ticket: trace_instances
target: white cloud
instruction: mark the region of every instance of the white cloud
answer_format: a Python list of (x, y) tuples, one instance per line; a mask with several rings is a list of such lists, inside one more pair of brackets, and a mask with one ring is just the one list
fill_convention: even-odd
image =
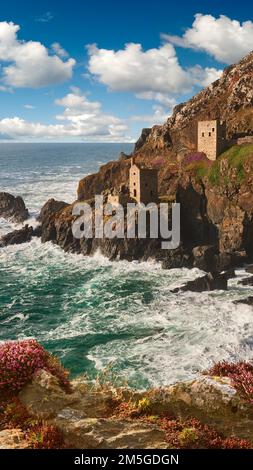
[(139, 115), (135, 115), (131, 116), (129, 120), (133, 122), (140, 122), (149, 124), (149, 126), (152, 126), (156, 124), (162, 124), (168, 119), (169, 115), (168, 110), (163, 107), (159, 105), (154, 105), (153, 107), (152, 105), (153, 112), (154, 110), (153, 114)]
[(188, 69), (190, 76), (191, 74), (192, 83), (203, 87), (207, 87), (211, 83), (219, 79), (223, 71), (221, 69), (219, 70), (213, 67), (209, 68), (208, 66), (204, 69), (198, 65), (195, 66)]
[(187, 29), (182, 37), (163, 34), (162, 38), (170, 43), (176, 45), (205, 51), (219, 61), (230, 64), (239, 60), (253, 49), (253, 21), (246, 21), (241, 23), (237, 20), (233, 20), (222, 14), (218, 19), (210, 15), (196, 14), (192, 27)]
[(29, 104), (25, 104), (24, 107), (27, 109), (29, 109), (32, 110), (36, 108), (34, 106)]
[(55, 116), (61, 123), (46, 125), (39, 122), (29, 122), (19, 117), (7, 118), (0, 120), (0, 133), (15, 139), (45, 139), (61, 140), (67, 138), (75, 138), (87, 140), (104, 141), (114, 142), (131, 140), (126, 134), (128, 127), (122, 120), (110, 114), (104, 113), (101, 108), (101, 103), (89, 101), (86, 96), (81, 94), (79, 90), (75, 89), (75, 93), (71, 92), (61, 99), (55, 101), (56, 104), (65, 108), (62, 114)]
[(178, 92), (187, 89), (189, 85), (187, 73), (180, 66), (173, 46), (169, 44), (164, 45), (157, 49), (142, 50), (142, 45), (132, 43), (126, 45), (124, 50), (114, 51), (115, 50), (98, 49), (96, 45), (92, 45), (88, 46), (89, 60), (88, 68), (90, 73), (96, 76), (100, 82), (108, 86), (113, 91), (132, 91), (136, 93), (149, 92), (157, 92), (161, 93), (174, 92)]
[(51, 45), (51, 48), (55, 54), (62, 58), (66, 58), (70, 56), (69, 55), (67, 51), (59, 44), (61, 43), (55, 42)]
[(20, 27), (11, 22), (0, 22), (0, 62), (8, 64), (2, 67), (2, 75), (0, 78), (3, 86), (38, 88), (59, 83), (72, 78), (72, 70), (75, 64), (75, 60), (70, 58), (66, 61), (64, 61), (56, 55), (49, 55), (49, 52), (45, 46), (39, 42), (31, 41), (23, 41), (16, 38)]
[(138, 98), (154, 100), (170, 107), (176, 95), (192, 91), (193, 86), (203, 86), (208, 85), (222, 73), (217, 70), (208, 68), (204, 69), (199, 66), (197, 68), (185, 69), (179, 63), (174, 46), (171, 44), (166, 44), (159, 47), (144, 51), (140, 44), (131, 43), (126, 45), (124, 49), (116, 51), (104, 49), (100, 49), (95, 45), (91, 45), (87, 46), (89, 56), (88, 69), (91, 74), (96, 77), (99, 82), (107, 86), (112, 91), (129, 91), (134, 93)]

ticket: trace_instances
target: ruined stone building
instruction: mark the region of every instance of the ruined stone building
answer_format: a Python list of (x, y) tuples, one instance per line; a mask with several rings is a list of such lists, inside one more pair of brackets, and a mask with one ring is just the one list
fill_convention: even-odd
[(207, 121), (198, 121), (198, 152), (204, 152), (209, 160), (215, 160), (222, 152), (225, 148), (227, 144), (226, 135), (226, 123), (219, 120), (211, 120)]
[(153, 202), (158, 202), (158, 172), (156, 169), (142, 168), (135, 164), (133, 158), (131, 161), (130, 173), (129, 178), (129, 192), (130, 198), (134, 200), (139, 203), (147, 204)]

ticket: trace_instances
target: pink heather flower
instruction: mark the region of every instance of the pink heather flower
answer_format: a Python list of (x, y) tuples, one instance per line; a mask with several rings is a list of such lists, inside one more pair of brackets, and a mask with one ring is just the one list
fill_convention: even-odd
[(35, 340), (23, 340), (25, 341), (7, 342), (0, 345), (0, 375), (1, 379), (0, 386), (0, 390), (16, 391), (20, 390), (23, 386), (31, 380), (36, 372), (43, 368), (49, 371), (57, 377), (62, 385), (68, 386), (69, 385), (67, 373), (56, 358), (52, 367), (52, 356)]

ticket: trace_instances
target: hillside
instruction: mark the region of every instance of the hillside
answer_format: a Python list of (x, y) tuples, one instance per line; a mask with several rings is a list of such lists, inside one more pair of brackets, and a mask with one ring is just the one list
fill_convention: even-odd
[[(189, 153), (196, 151), (197, 131), (197, 124), (199, 120), (219, 118), (226, 121), (228, 138), (231, 139), (246, 135), (253, 135), (253, 51), (237, 64), (225, 69), (220, 79), (216, 81), (185, 103), (176, 106), (171, 116), (164, 125), (157, 125), (150, 129), (143, 129), (142, 133), (136, 144), (134, 153), (137, 161), (157, 166), (160, 170), (159, 174), (160, 192), (165, 194), (173, 192), (174, 176), (178, 174), (177, 160)], [(122, 159), (103, 165), (98, 173), (87, 177), (80, 181), (78, 188), (78, 200), (88, 199), (101, 192), (102, 189), (119, 188), (121, 184), (127, 183), (130, 161)]]
[(136, 151), (141, 153), (158, 152), (162, 151), (171, 152), (176, 155), (190, 151), (196, 150), (197, 124), (198, 120), (214, 119), (218, 118), (222, 120), (226, 120), (227, 126), (227, 133), (229, 138), (234, 138), (248, 134), (253, 134), (253, 51), (238, 63), (225, 69), (220, 79), (216, 81), (195, 96), (187, 102), (176, 106), (172, 115), (163, 126), (154, 126), (150, 131), (150, 133), (146, 132), (143, 140), (137, 144)]

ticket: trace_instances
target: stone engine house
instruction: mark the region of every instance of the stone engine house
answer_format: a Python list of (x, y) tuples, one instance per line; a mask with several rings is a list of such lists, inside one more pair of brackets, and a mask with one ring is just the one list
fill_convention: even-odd
[(206, 154), (207, 158), (211, 160), (215, 160), (225, 148), (227, 144), (226, 135), (226, 123), (219, 120), (211, 120), (207, 121), (198, 121), (198, 151)]
[(141, 168), (136, 164), (132, 158), (131, 163), (129, 178), (129, 192), (130, 198), (135, 200), (136, 202), (141, 203), (147, 204), (153, 202), (155, 203), (158, 202), (158, 171), (155, 169)]

